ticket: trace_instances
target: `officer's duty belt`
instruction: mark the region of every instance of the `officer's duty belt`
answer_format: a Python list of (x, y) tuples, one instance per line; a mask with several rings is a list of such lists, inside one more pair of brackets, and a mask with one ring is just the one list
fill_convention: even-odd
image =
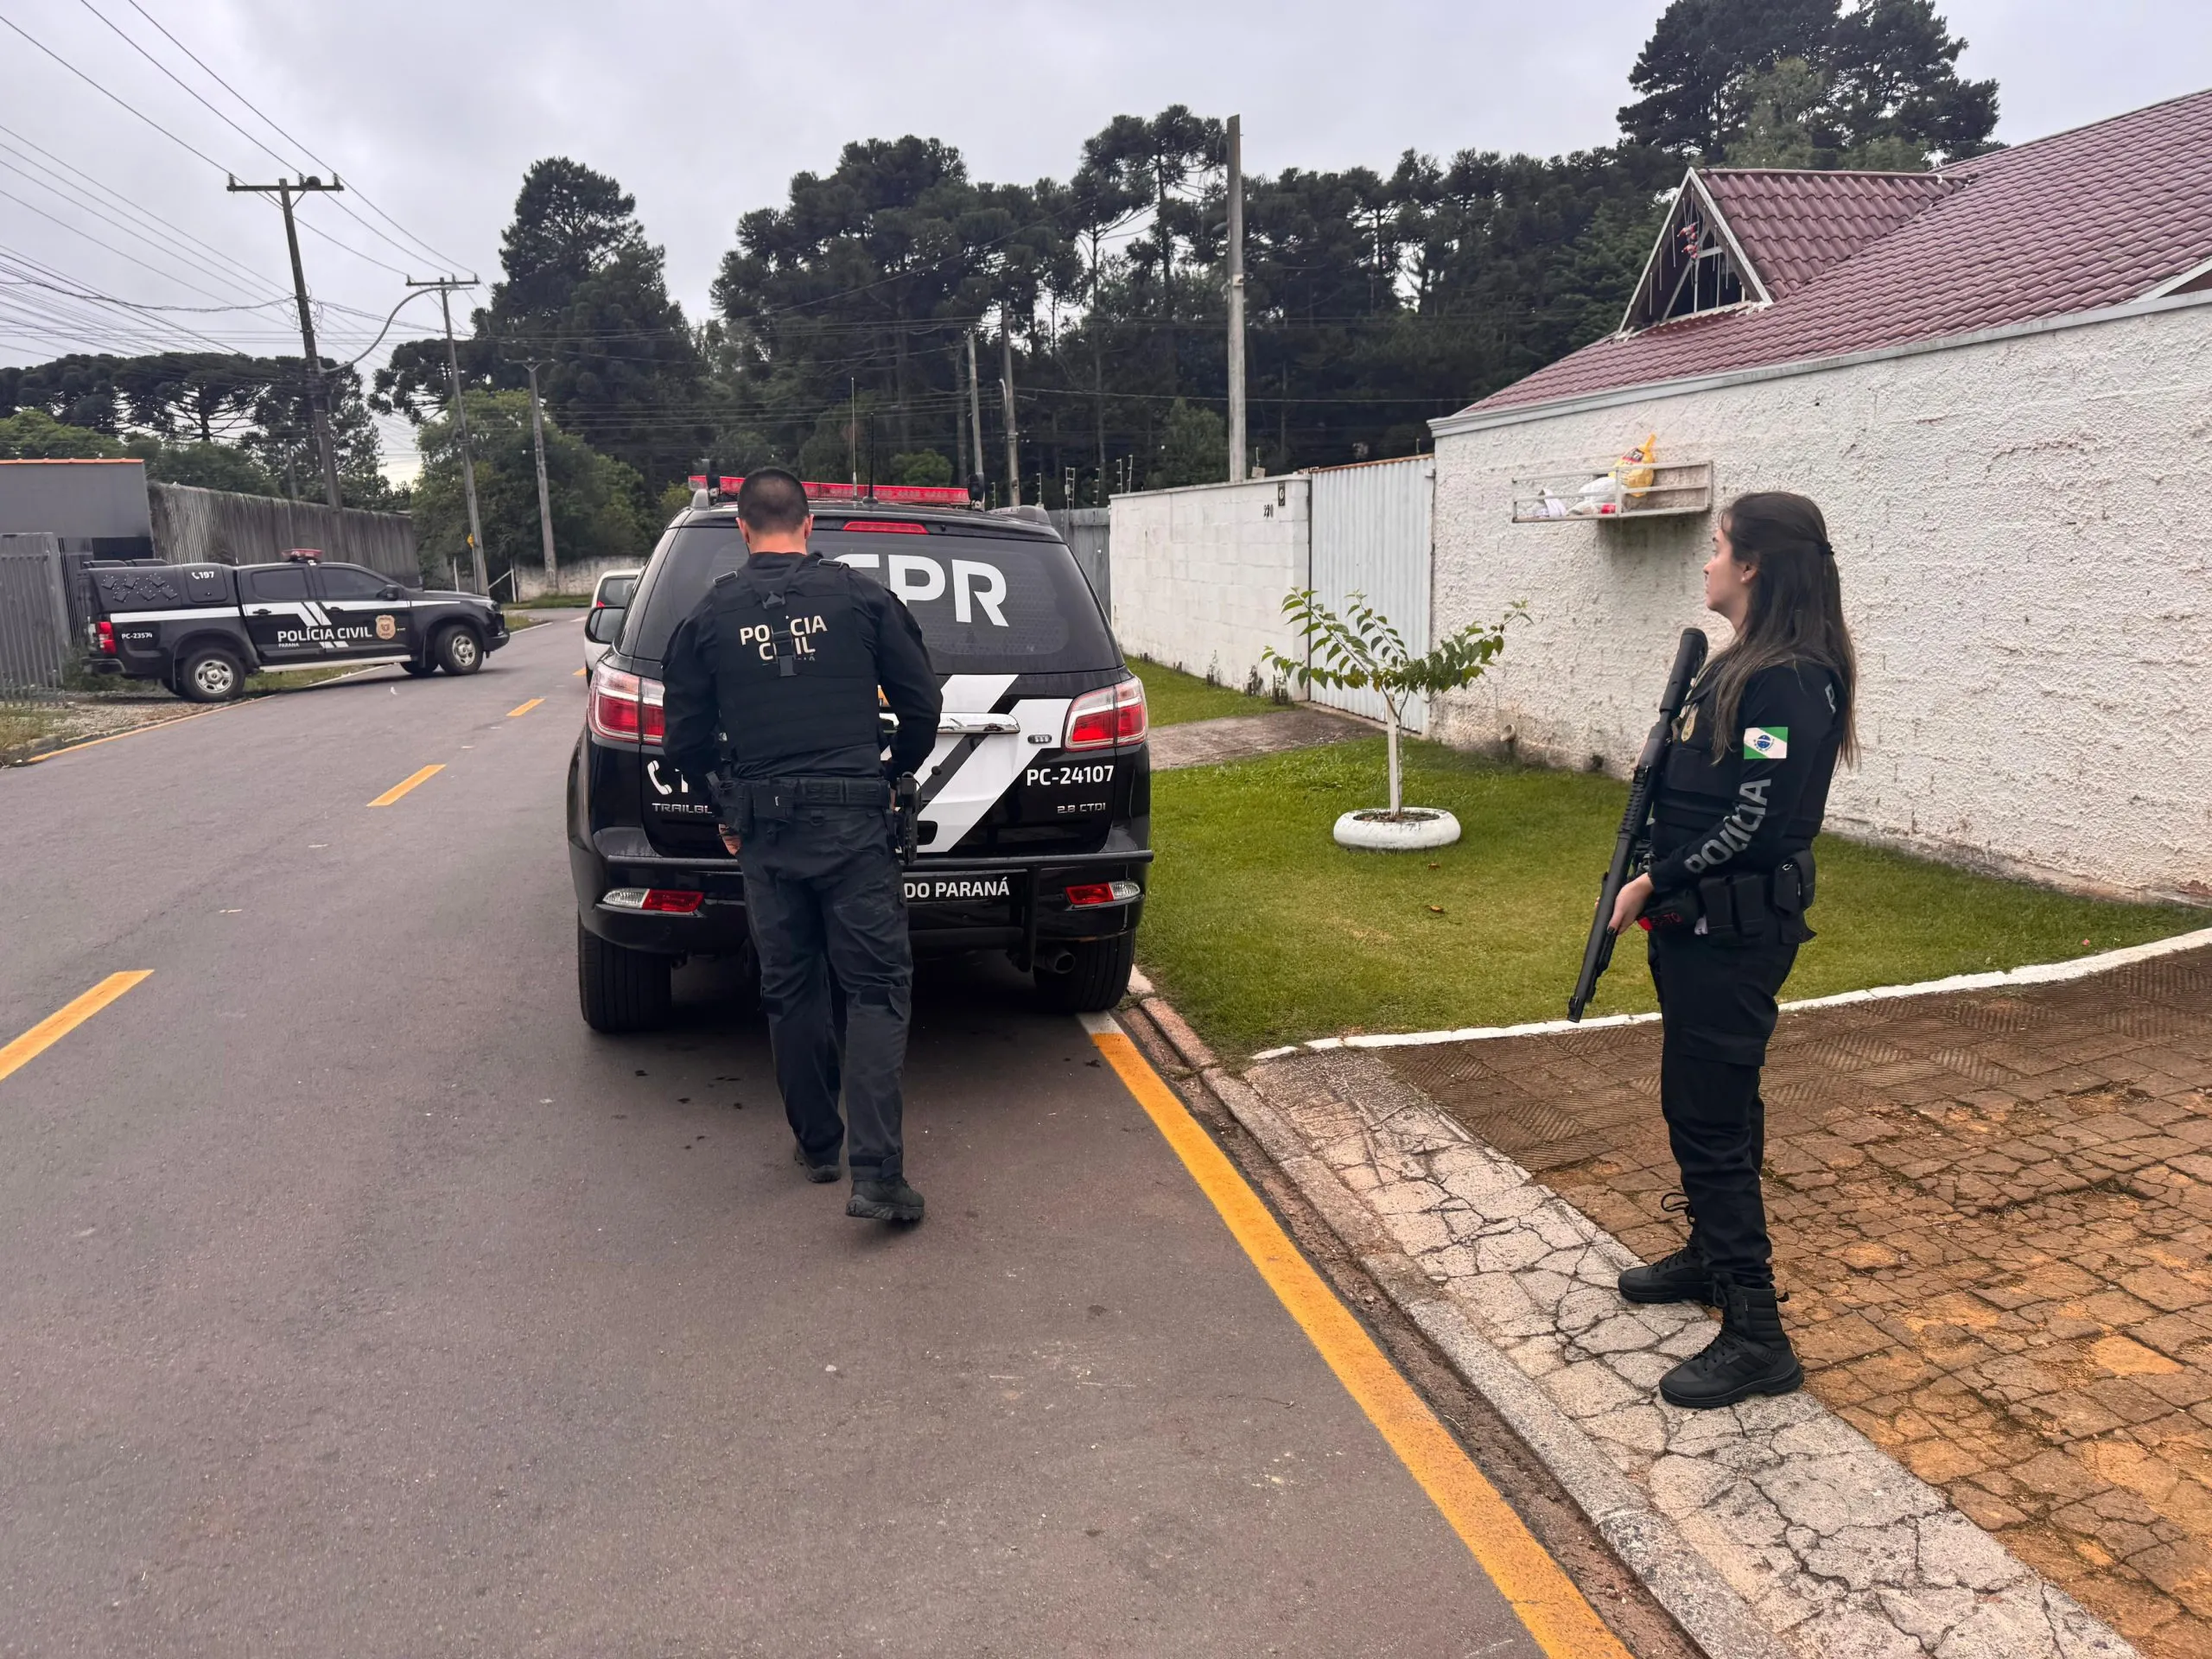
[(1771, 872), (1707, 877), (1691, 887), (1659, 895), (1646, 912), (1655, 928), (1694, 927), (1702, 920), (1707, 935), (1756, 939), (1772, 938), (1781, 918), (1794, 918), (1811, 906), (1815, 894), (1815, 871), (1810, 850), (1795, 855)]

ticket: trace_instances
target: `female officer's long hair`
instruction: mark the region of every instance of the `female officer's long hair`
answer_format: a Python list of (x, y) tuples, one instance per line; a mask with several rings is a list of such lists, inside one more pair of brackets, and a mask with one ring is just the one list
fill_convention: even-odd
[(1836, 563), (1822, 513), (1810, 499), (1790, 492), (1768, 492), (1741, 494), (1724, 510), (1723, 524), (1736, 561), (1758, 571), (1742, 634), (1714, 658), (1712, 667), (1716, 699), (1712, 742), (1717, 757), (1723, 753), (1736, 729), (1742, 696), (1751, 678), (1764, 669), (1793, 661), (1809, 661), (1825, 666), (1838, 677), (1842, 701), (1843, 758), (1855, 764), (1858, 753), (1855, 728), (1856, 657), (1843, 613)]

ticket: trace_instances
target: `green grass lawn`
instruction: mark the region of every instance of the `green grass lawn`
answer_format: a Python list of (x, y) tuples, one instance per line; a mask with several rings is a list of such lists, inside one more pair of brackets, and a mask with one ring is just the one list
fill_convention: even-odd
[[(1407, 801), (1454, 811), (1465, 831), (1456, 845), (1426, 854), (1366, 854), (1338, 848), (1329, 832), (1338, 813), (1382, 803), (1383, 745), (1376, 739), (1154, 776), (1153, 829), (1157, 854), (1138, 951), (1144, 969), (1212, 1044), (1236, 1054), (1319, 1035), (1500, 1024), (1563, 1017), (1626, 791), (1620, 782), (1598, 775), (1512, 767), (1421, 742), (1407, 746)], [(2201, 909), (2096, 902), (1826, 838), (1818, 845), (1820, 897), (1810, 918), (1819, 937), (1803, 949), (1784, 996), (1800, 997), (2063, 958), (2148, 940), (2212, 923)], [(1640, 937), (1626, 941), (1600, 985), (1592, 1014), (1649, 1010), (1654, 1004)]]
[(1206, 719), (1268, 713), (1289, 705), (1279, 704), (1268, 697), (1249, 696), (1240, 690), (1209, 683), (1201, 677), (1141, 658), (1131, 658), (1128, 665), (1145, 684), (1150, 723), (1160, 726)]

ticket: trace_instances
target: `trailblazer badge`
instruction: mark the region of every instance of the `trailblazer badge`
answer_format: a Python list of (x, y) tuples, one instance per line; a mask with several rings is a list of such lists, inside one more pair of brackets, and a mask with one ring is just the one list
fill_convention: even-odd
[(391, 640), (396, 637), (396, 622), (394, 618), (388, 614), (378, 615), (375, 620), (375, 633), (380, 640)]

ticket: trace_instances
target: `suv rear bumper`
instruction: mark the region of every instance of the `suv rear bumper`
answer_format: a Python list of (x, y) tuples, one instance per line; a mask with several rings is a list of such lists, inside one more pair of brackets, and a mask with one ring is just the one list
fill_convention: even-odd
[[(1114, 938), (1136, 931), (1141, 920), (1151, 849), (1125, 844), (1096, 852), (1027, 859), (923, 859), (908, 873), (910, 931), (918, 956), (988, 949), (1007, 949), (1024, 968), (1033, 963), (1041, 946)], [(749, 946), (742, 876), (734, 861), (610, 856), (571, 837), (569, 851), (579, 918), (586, 929), (606, 942), (637, 950), (671, 956), (735, 956)], [(704, 893), (700, 909), (689, 914), (641, 912), (607, 906), (602, 895), (618, 887), (658, 887)], [(1065, 897), (1071, 884), (1132, 880), (1141, 889), (1136, 899), (1120, 904), (1076, 908)], [(914, 899), (915, 883), (973, 882), (985, 893), (1004, 881), (1004, 897)]]

